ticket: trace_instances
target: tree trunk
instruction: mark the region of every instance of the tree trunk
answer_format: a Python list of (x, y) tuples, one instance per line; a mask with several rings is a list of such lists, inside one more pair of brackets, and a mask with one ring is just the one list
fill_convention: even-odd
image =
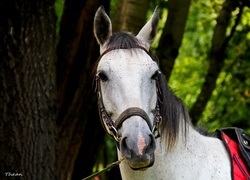
[(118, 6), (114, 19), (113, 26), (113, 30), (114, 32), (121, 31), (128, 31), (133, 33), (136, 34), (138, 33), (145, 23), (150, 1), (148, 0), (120, 0)]
[(99, 55), (99, 47), (97, 44), (93, 34), (93, 18), (97, 9), (101, 5), (105, 5), (106, 8), (109, 7), (109, 1), (105, 1), (81, 0), (73, 1), (67, 0), (65, 2), (65, 6), (60, 29), (60, 40), (57, 48), (58, 64), (57, 62), (58, 88), (58, 99), (59, 107), (57, 113), (58, 139), (58, 155), (59, 179), (67, 179), (72, 177), (74, 179), (80, 179), (90, 174), (96, 159), (100, 147), (104, 138), (104, 131), (99, 120), (96, 96), (94, 90), (94, 75), (91, 74), (93, 66)]
[[(210, 62), (207, 75), (206, 76), (205, 81), (203, 85), (200, 93), (196, 101), (192, 107), (190, 111), (190, 115), (194, 124), (198, 124), (197, 123), (203, 112), (212, 94), (212, 93), (216, 86), (216, 82), (223, 67), (226, 56), (226, 52), (225, 51), (228, 45), (228, 43), (232, 36), (235, 29), (234, 30), (232, 29), (230, 36), (226, 37), (226, 31), (230, 23), (230, 22), (232, 15), (232, 11), (239, 6), (239, 2), (234, 0), (226, 0), (223, 4), (223, 6), (217, 19), (217, 24), (214, 31), (212, 42), (211, 53), (210, 58)], [(235, 28), (237, 26), (238, 22), (235, 24)]]
[(55, 72), (55, 24), (54, 1), (45, 0), (35, 1), (27, 0), (25, 1), (1, 1), (0, 6), (0, 55), (1, 59), (0, 64), (0, 97), (1, 101), (0, 106), (0, 165), (1, 179), (10, 179), (11, 176), (22, 176), (22, 179), (34, 179), (38, 180), (51, 179), (57, 179), (56, 158), (56, 136), (55, 129), (56, 125), (55, 116), (55, 95), (56, 91)]
[(175, 60), (178, 55), (179, 48), (180, 48), (184, 32), (190, 6), (191, 0), (169, 0), (168, 3), (169, 3), (168, 14), (167, 20), (164, 27), (162, 35), (160, 39), (159, 44), (156, 50), (156, 54), (160, 60), (160, 63), (161, 69), (167, 80), (169, 79), (175, 62)]

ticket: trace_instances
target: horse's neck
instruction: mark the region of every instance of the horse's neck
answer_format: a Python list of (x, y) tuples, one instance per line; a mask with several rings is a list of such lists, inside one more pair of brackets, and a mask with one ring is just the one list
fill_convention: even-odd
[[(164, 141), (157, 140), (157, 148), (155, 152), (155, 162), (153, 166), (145, 171), (132, 171), (125, 161), (121, 162), (120, 168), (123, 180), (133, 180), (162, 179), (166, 180), (191, 179), (203, 179), (221, 179), (225, 180), (227, 179), (231, 179), (231, 174), (230, 163), (229, 158), (220, 140), (214, 138), (206, 137), (201, 135), (190, 126), (188, 126), (188, 130), (185, 139), (184, 134), (180, 133), (178, 142), (171, 152), (167, 152), (166, 147)], [(120, 158), (120, 152), (118, 152)]]

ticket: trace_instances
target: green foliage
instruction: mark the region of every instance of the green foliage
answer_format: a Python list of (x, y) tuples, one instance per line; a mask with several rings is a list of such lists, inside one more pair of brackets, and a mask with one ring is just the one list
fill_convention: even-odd
[(111, 0), (110, 3), (110, 17), (112, 22), (113, 20), (113, 19), (116, 14), (116, 8), (117, 10), (119, 0)]
[(250, 80), (249, 76), (250, 72), (250, 15), (250, 10), (245, 8), (242, 18), (241, 22), (238, 26), (234, 35), (227, 49), (227, 58), (225, 66), (222, 73), (217, 81), (217, 87), (206, 109), (202, 120), (206, 123), (206, 124), (210, 122), (210, 127), (215, 128), (219, 125), (226, 126), (236, 126), (241, 128), (246, 129), (250, 132), (250, 122), (248, 118), (250, 115)]
[[(216, 15), (215, 8), (212, 8), (208, 1), (194, 1), (191, 6), (187, 22), (184, 36), (182, 41), (182, 45), (179, 51), (179, 55), (175, 63), (174, 69), (171, 75), (169, 85), (171, 88), (175, 90), (177, 95), (186, 103), (188, 108), (190, 109), (195, 101), (197, 97), (200, 92), (202, 86), (207, 72), (208, 64), (208, 58), (209, 50), (211, 46), (211, 41), (213, 33), (213, 29), (215, 24)], [(214, 4), (215, 7), (219, 6), (219, 4)]]
[[(227, 56), (225, 66), (218, 79), (217, 80), (217, 85), (212, 97), (203, 113), (203, 115), (199, 122), (199, 124), (212, 131), (217, 128), (231, 126), (236, 126), (250, 131), (250, 122), (248, 118), (250, 115), (250, 79), (249, 75), (250, 71), (250, 27), (250, 12), (248, 8), (245, 8), (240, 24), (237, 27), (236, 31), (227, 48)], [(190, 109), (195, 101), (199, 93), (207, 71), (209, 61), (209, 54), (211, 46), (213, 31), (216, 24), (216, 18), (221, 8), (222, 0), (213, 1), (207, 0), (202, 2), (197, 0), (191, 5), (190, 12), (187, 23), (186, 29), (181, 48), (172, 73), (169, 84), (172, 88), (176, 90), (176, 94), (186, 103), (188, 108)], [(234, 19), (235, 18), (238, 13), (238, 8), (233, 14)], [(235, 23), (233, 18), (231, 27)], [(228, 34), (232, 31), (229, 27)]]
[(93, 168), (93, 172), (97, 172), (103, 170), (107, 165), (112, 163), (112, 162), (116, 161), (117, 157), (116, 144), (114, 139), (112, 138), (107, 134), (106, 133), (103, 146), (101, 148), (97, 157), (98, 157), (94, 167)]
[(58, 37), (60, 29), (60, 24), (63, 12), (64, 6), (64, 0), (56, 0), (55, 3), (55, 11), (57, 18), (56, 27), (56, 31), (57, 37)]

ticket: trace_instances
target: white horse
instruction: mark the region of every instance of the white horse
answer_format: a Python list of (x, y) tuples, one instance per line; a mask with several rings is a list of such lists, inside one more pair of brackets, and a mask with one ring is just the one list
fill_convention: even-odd
[[(117, 140), (117, 147), (119, 159), (125, 157), (120, 166), (121, 175), (123, 180), (199, 180), (197, 179), (208, 180), (214, 179), (223, 180), (227, 180), (231, 179), (231, 168), (230, 159), (221, 140), (211, 137), (204, 136), (197, 132), (192, 125), (186, 108), (182, 101), (176, 97), (167, 85), (165, 80), (154, 57), (149, 51), (150, 46), (155, 37), (158, 23), (158, 10), (156, 9), (150, 20), (145, 25), (136, 36), (123, 32), (112, 34), (112, 23), (102, 7), (97, 10), (94, 20), (94, 34), (100, 46), (100, 51), (101, 55), (96, 67), (96, 78), (98, 90), (99, 111), (105, 130)], [(158, 133), (162, 136), (159, 138), (155, 137)]]

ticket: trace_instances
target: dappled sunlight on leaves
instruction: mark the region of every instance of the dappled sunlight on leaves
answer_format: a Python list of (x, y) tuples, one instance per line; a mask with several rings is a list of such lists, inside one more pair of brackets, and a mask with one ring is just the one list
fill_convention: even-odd
[[(203, 126), (212, 131), (217, 128), (229, 126), (236, 126), (250, 130), (250, 121), (246, 118), (250, 117), (250, 76), (249, 78), (250, 70), (250, 12), (248, 8), (245, 8), (240, 23), (237, 27), (234, 35), (229, 44), (229, 46), (226, 51), (227, 55), (225, 65), (217, 80), (217, 84), (212, 96), (205, 109), (203, 115), (198, 124)], [(175, 90), (176, 94), (186, 103), (188, 108), (190, 109), (195, 101), (199, 93), (205, 78), (207, 72), (212, 36), (216, 23), (216, 19), (221, 8), (223, 1), (219, 0), (211, 1), (205, 0), (207, 1), (194, 1), (191, 7), (185, 33), (179, 53), (169, 83), (170, 87)], [(233, 13), (231, 28), (234, 24), (234, 20), (239, 10), (238, 7)], [(228, 28), (228, 33), (231, 31)]]

